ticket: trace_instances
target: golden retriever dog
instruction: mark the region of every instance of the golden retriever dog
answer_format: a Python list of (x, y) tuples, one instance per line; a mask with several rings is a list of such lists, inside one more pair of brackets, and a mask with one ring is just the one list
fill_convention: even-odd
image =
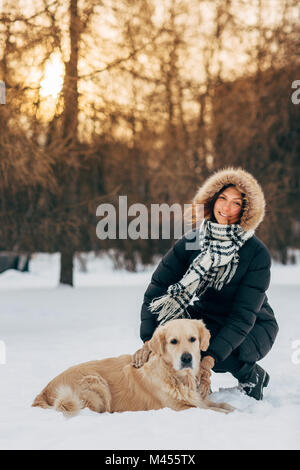
[(53, 408), (67, 415), (76, 414), (81, 409), (86, 407), (98, 413), (106, 412), (143, 411), (160, 409), (166, 407), (176, 410), (182, 410), (193, 407), (205, 408), (227, 413), (235, 409), (226, 403), (214, 403), (208, 399), (203, 399), (198, 390), (198, 378), (201, 355), (200, 350), (204, 351), (209, 347), (210, 333), (201, 320), (177, 319), (157, 328), (149, 344), (151, 351), (149, 359), (141, 368), (135, 368), (132, 363), (132, 356), (128, 355), (83, 363), (69, 368), (51, 381), (35, 399), (32, 406), (38, 406), (44, 408)]

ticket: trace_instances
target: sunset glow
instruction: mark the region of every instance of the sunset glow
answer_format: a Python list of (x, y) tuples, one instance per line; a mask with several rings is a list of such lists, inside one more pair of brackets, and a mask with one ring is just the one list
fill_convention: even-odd
[(44, 77), (40, 84), (40, 96), (45, 97), (51, 96), (56, 99), (62, 88), (63, 84), (64, 70), (64, 66), (59, 55), (60, 54), (53, 54), (46, 64), (45, 68)]

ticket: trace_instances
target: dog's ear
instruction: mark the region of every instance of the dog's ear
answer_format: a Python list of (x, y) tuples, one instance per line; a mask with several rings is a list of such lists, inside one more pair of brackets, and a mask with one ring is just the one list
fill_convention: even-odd
[(209, 331), (202, 320), (197, 320), (196, 319), (199, 332), (199, 336), (200, 348), (201, 351), (205, 351), (208, 349), (211, 336)]
[(149, 346), (151, 350), (152, 351), (156, 354), (161, 355), (163, 355), (165, 351), (165, 345), (166, 341), (165, 334), (165, 330), (164, 326), (159, 326), (155, 331), (150, 341), (149, 342)]

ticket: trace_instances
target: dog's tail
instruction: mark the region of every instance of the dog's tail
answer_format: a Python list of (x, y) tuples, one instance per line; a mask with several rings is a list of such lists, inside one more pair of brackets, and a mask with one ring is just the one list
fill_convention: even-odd
[(76, 414), (83, 408), (83, 404), (78, 395), (74, 392), (70, 386), (66, 385), (60, 385), (56, 390), (55, 398), (51, 400), (51, 404), (47, 399), (47, 394), (41, 392), (35, 399), (31, 407), (54, 408), (58, 411), (62, 412), (66, 416), (72, 416)]
[(210, 401), (209, 399), (205, 399), (204, 402), (208, 408), (213, 410), (215, 411), (222, 412), (227, 414), (235, 410), (236, 409), (232, 406), (224, 402), (218, 402), (218, 403)]
[(66, 416), (74, 416), (83, 408), (83, 404), (79, 397), (72, 389), (69, 385), (60, 385), (56, 391), (56, 397), (53, 405), (56, 410), (62, 412)]

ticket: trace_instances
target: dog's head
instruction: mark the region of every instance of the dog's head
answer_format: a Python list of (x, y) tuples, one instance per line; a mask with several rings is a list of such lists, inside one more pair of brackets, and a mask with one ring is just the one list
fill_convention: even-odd
[(149, 343), (150, 348), (153, 353), (162, 357), (164, 361), (171, 365), (177, 371), (187, 369), (191, 369), (195, 375), (198, 373), (201, 357), (201, 350), (206, 351), (209, 345), (210, 337), (209, 331), (205, 326), (202, 320), (182, 319), (176, 319), (169, 322), (162, 326), (158, 327), (155, 331), (153, 336)]

